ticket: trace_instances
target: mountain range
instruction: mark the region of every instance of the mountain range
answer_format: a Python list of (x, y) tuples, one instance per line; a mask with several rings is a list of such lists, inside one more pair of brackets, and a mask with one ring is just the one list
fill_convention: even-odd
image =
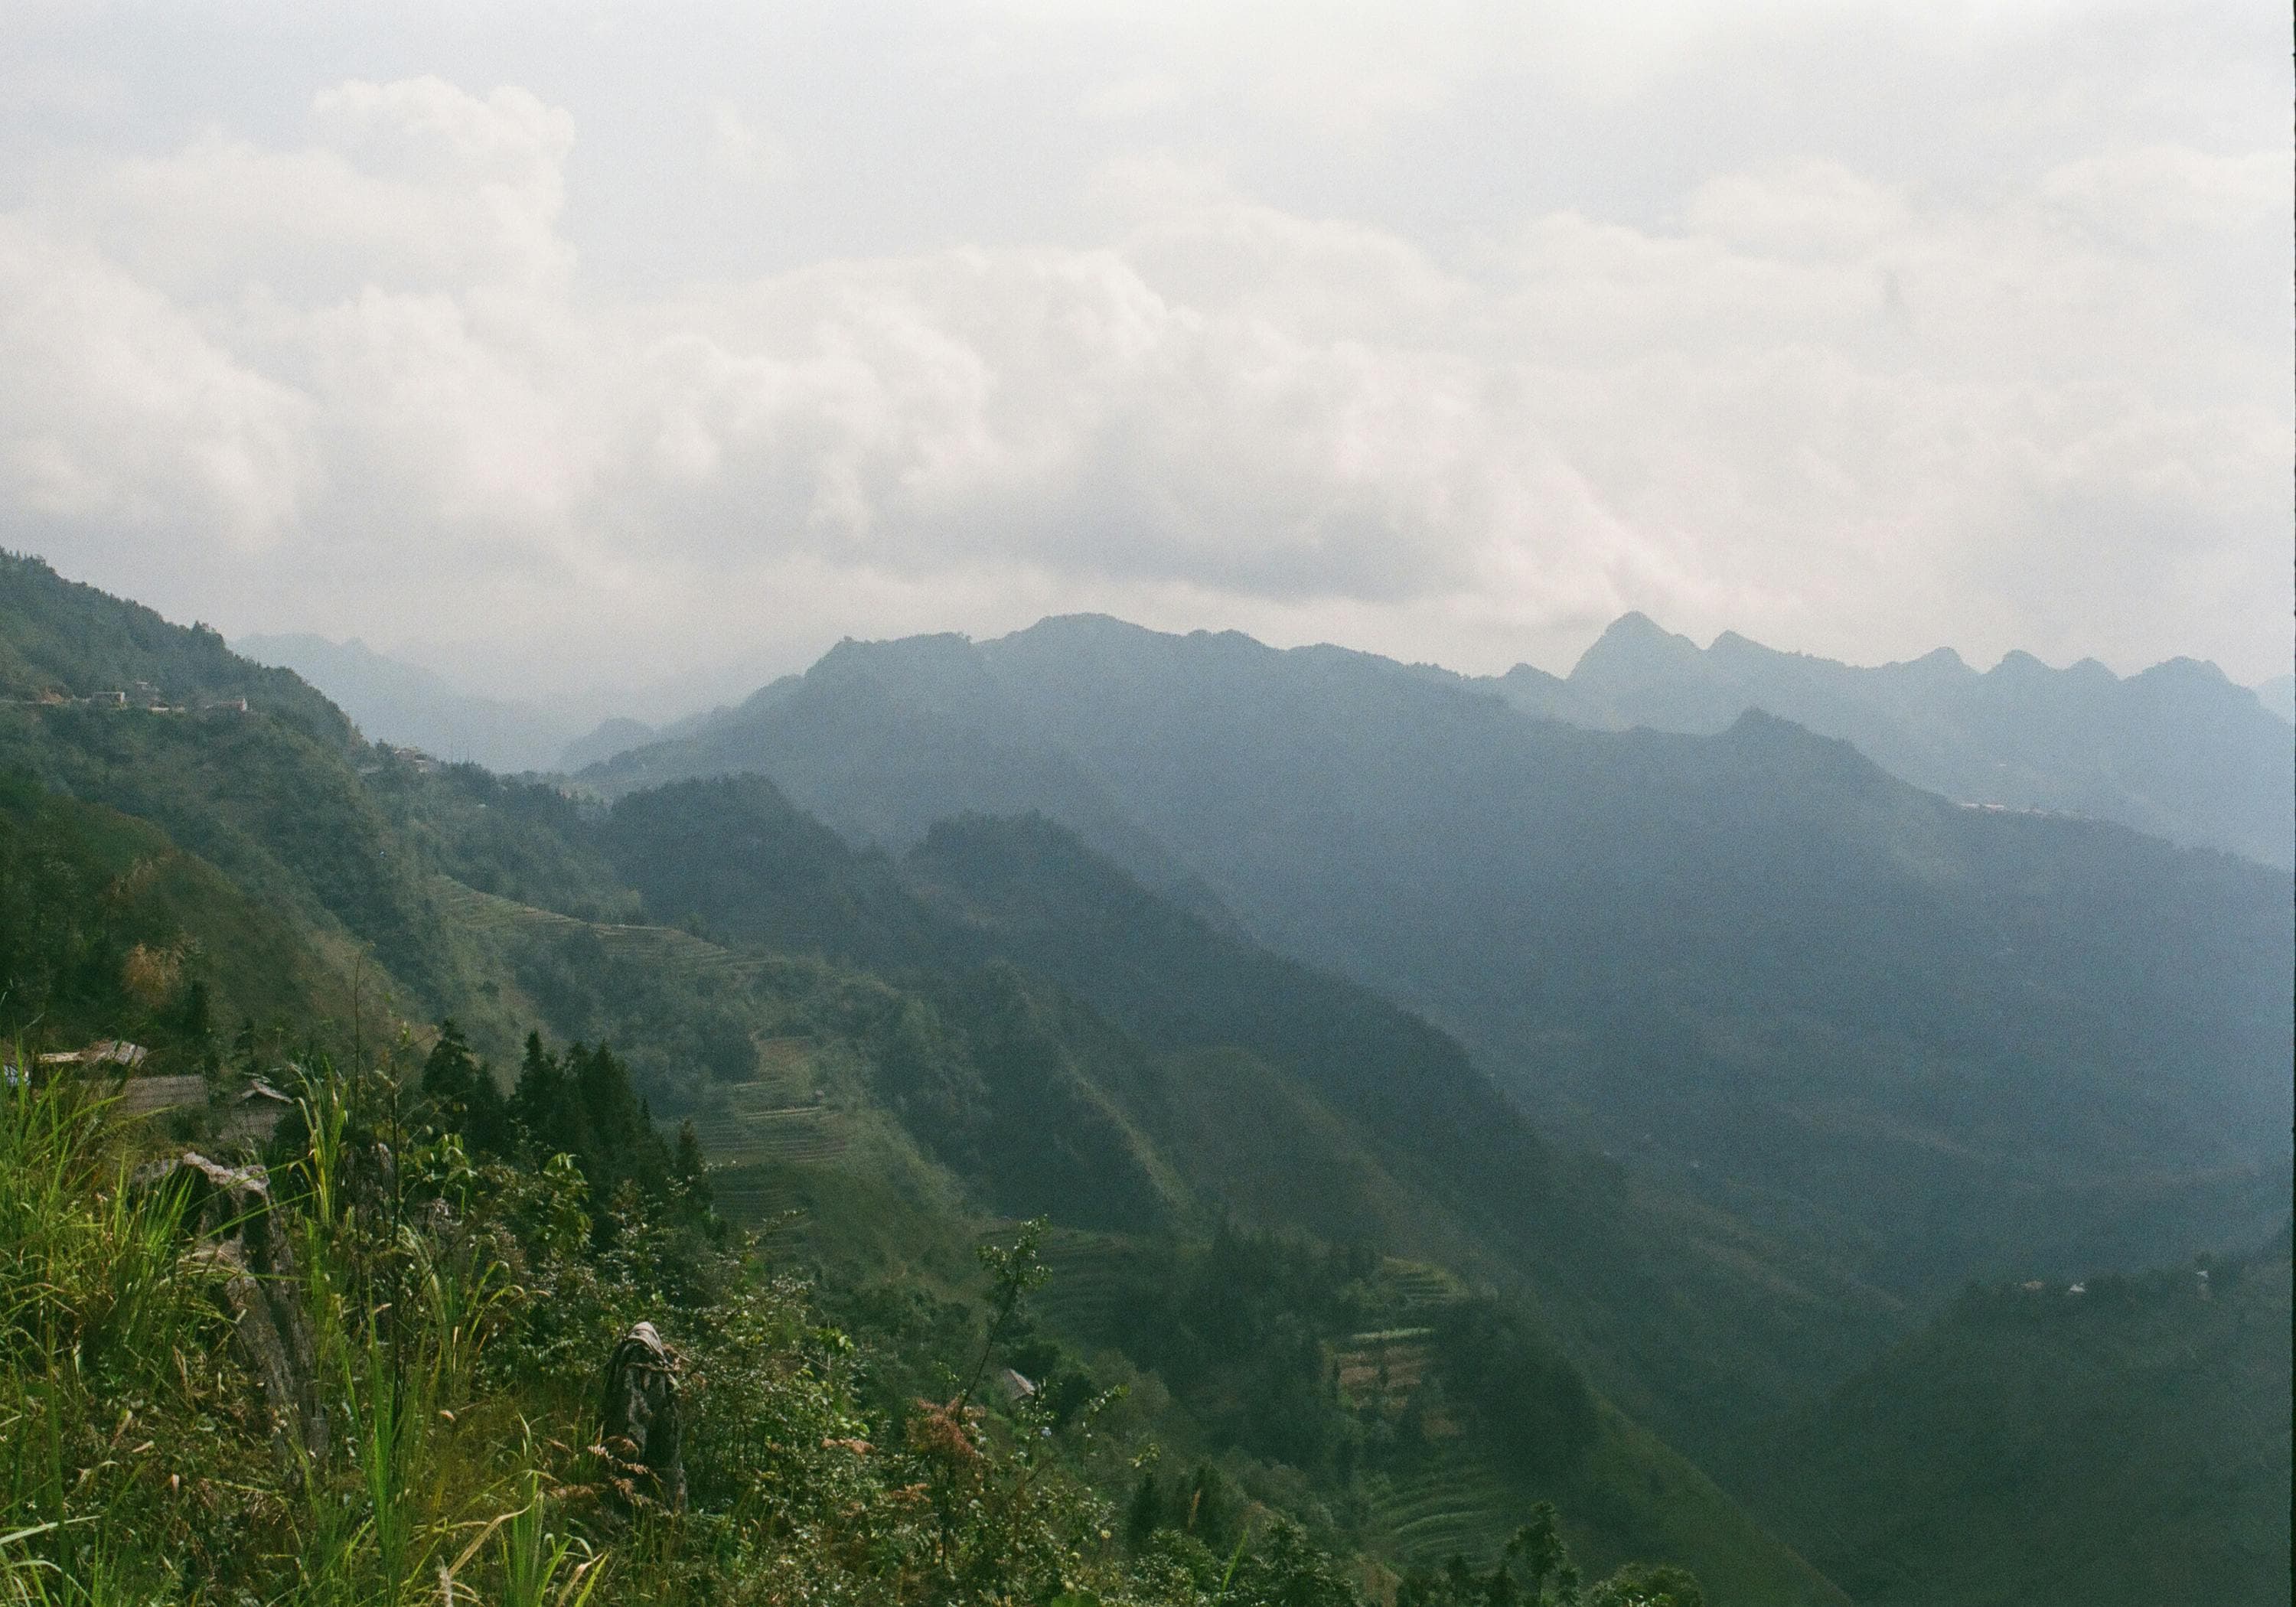
[(1637, 614), (1625, 615), (1589, 648), (1565, 679), (1520, 665), (1496, 682), (1507, 699), (1530, 713), (1597, 728), (1718, 733), (1753, 708), (1850, 742), (1890, 774), (1964, 803), (2075, 814), (2115, 822), (2181, 843), (2218, 848), (2284, 867), (2296, 861), (2296, 798), (2286, 686), (2277, 681), (2254, 692), (2234, 684), (2211, 664), (2180, 657), (2123, 679), (2093, 659), (2054, 670), (2025, 652), (2012, 652), (1982, 674), (1944, 648), (1913, 661), (1865, 668), (1768, 648), (1726, 631), (1704, 650)]
[[(2090, 819), (1968, 807), (1893, 778), (1849, 745), (1759, 713), (1709, 734), (1587, 729), (1527, 714), (1494, 686), (1364, 655), (1062, 619), (992, 644), (945, 636), (839, 647), (808, 674), (560, 785), (380, 748), (302, 680), (20, 558), (0, 559), (1, 1026), (37, 1044), (131, 1035), (174, 1070), (213, 1041), (381, 1043), (451, 1013), (477, 1051), (507, 1066), (527, 1031), (616, 1047), (656, 1118), (693, 1122), (723, 1209), (882, 1332), (924, 1325), (984, 1222), (1041, 1212), (1056, 1234), (1043, 1353), (1135, 1384), (1134, 1431), (1224, 1461), (1258, 1500), (1390, 1565), (1491, 1555), (1536, 1499), (1556, 1500), (1590, 1561), (1652, 1557), (1695, 1566), (1714, 1602), (2158, 1601), (2163, 1577), (2242, 1588), (2286, 1561), (2284, 1415), (2243, 1404), (2286, 1300), (2288, 874)], [(1964, 1286), (2048, 1283), (2050, 1324), (2029, 1333)], [(1970, 1400), (2022, 1403), (2010, 1439), (1975, 1431)], [(2103, 1443), (2160, 1476), (2113, 1481)], [(1983, 1464), (2006, 1445), (2019, 1479), (1988, 1485)], [(2224, 1292), (2194, 1305), (2196, 1250)], [(142, 682), (148, 706), (98, 695)]]
[[(1521, 663), (1502, 676), (1474, 678), (1530, 714), (1591, 728), (1718, 733), (1747, 709), (1759, 709), (1853, 744), (1888, 772), (1962, 802), (2094, 816), (2183, 843), (2216, 847), (2284, 867), (2296, 859), (2296, 797), (2287, 761), (2296, 720), (2296, 675), (2243, 689), (2206, 662), (2178, 658), (2124, 679), (2090, 659), (2060, 671), (2017, 652), (1980, 674), (1947, 648), (1910, 662), (1866, 668), (1768, 648), (1726, 631), (1705, 650), (1633, 612), (1613, 623), (1564, 677)], [(525, 701), (472, 694), (441, 676), (352, 642), (291, 635), (246, 636), (235, 645), (253, 660), (291, 668), (337, 701), (370, 737), (504, 770), (578, 771), (642, 746), (693, 734), (727, 711), (711, 709), (663, 724), (616, 716), (578, 733), (572, 717)]]
[(2260, 1237), (2285, 1204), (2289, 1103), (2287, 874), (2089, 819), (1958, 805), (1890, 776), (1853, 748), (1763, 713), (1743, 713), (1718, 734), (1595, 731), (1530, 717), (1485, 685), (1329, 647), (1276, 652), (1238, 635), (1166, 636), (1098, 618), (1070, 618), (982, 644), (947, 636), (844, 646), (683, 739), (627, 752), (581, 777), (608, 796), (687, 776), (757, 772), (849, 838), (904, 849), (949, 812), (1041, 812), (1155, 889), (1231, 919), (1278, 951), (1380, 989), (1456, 1034), (1541, 1127), (1659, 1170), (1700, 1197), (1852, 1257), (1860, 1277), (1914, 1294), (2010, 1267), (2142, 1263)]

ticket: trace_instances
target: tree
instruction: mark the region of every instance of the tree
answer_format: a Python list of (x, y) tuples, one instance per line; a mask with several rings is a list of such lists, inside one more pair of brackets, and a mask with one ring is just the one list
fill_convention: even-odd
[(442, 1127), (460, 1134), (472, 1156), (504, 1158), (513, 1151), (515, 1136), (508, 1107), (486, 1063), (475, 1058), (456, 1023), (449, 1017), (439, 1021), (439, 1038), (424, 1062), (420, 1092)]
[(707, 1175), (707, 1163), (695, 1129), (690, 1119), (680, 1122), (671, 1163), (673, 1190), (685, 1213), (697, 1219), (707, 1218), (712, 1208), (713, 1196)]
[(1587, 1607), (1705, 1607), (1702, 1589), (1691, 1571), (1673, 1565), (1629, 1563), (1593, 1589), (1587, 1599)]

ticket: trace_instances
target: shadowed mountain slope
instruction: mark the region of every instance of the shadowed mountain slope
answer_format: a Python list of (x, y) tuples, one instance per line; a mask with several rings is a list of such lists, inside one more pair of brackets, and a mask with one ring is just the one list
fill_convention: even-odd
[(2290, 1265), (2285, 1231), (2267, 1250), (2200, 1268), (1970, 1290), (1931, 1325), (1779, 1430), (1744, 1459), (1744, 1478), (1774, 1517), (1862, 1602), (1885, 1607), (2147, 1607), (2161, 1602), (2269, 1603), (2285, 1595), (2290, 1570)]
[[(2099, 823), (1963, 808), (1891, 778), (1849, 746), (1757, 714), (1713, 736), (1587, 731), (1527, 718), (1489, 690), (1330, 647), (1277, 652), (1236, 635), (1177, 637), (1079, 617), (972, 647), (953, 638), (841, 648), (773, 701), (591, 774), (603, 786), (736, 769), (764, 773), (840, 831), (898, 848), (922, 839), (929, 818), (964, 809), (1037, 808), (1156, 886), (1201, 880), (1272, 947), (1379, 988), (1457, 1033), (1543, 1123), (1591, 1136), (1736, 1209), (1856, 1255), (1868, 1277), (1919, 1291), (1997, 1267), (2141, 1265), (2266, 1232), (2285, 1191), (2289, 1107), (2287, 876), (2226, 857), (2183, 850)], [(982, 765), (974, 735), (1013, 760)]]
[[(851, 849), (758, 777), (673, 783), (620, 799), (599, 840), (655, 914), (735, 940), (810, 948), (917, 981), (946, 1021), (1061, 1021), (1062, 1050), (1031, 1049), (1000, 1062), (1070, 1068), (1028, 1083), (1047, 1091), (1079, 1074), (1125, 1119), (1121, 1140), (1078, 1104), (1076, 1133), (1108, 1131), (1102, 1165), (1111, 1178), (1168, 1169), (1202, 1206), (1340, 1242), (1375, 1242), (1534, 1293), (1603, 1388), (1688, 1445), (1704, 1445), (1853, 1366), (1898, 1321), (1893, 1303), (1822, 1258), (1797, 1252), (1590, 1157), (1548, 1144), (1447, 1034), (1358, 986), (1272, 953), (1228, 925), (1160, 897), (1042, 816), (944, 822), (903, 858)], [(1062, 1127), (1050, 1103), (993, 1075), (993, 1051), (964, 1089), (926, 1078), (906, 1098), (981, 1164)], [(1091, 1006), (1090, 1017), (1071, 1016), (1019, 980), (1043, 978)], [(892, 1060), (922, 1066), (937, 1057), (904, 1047)], [(1694, 1331), (1675, 1320), (1686, 1307), (1702, 1313)]]

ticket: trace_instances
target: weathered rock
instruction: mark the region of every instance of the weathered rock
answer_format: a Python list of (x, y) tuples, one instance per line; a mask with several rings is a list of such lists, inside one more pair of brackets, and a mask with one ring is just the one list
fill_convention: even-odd
[(603, 1448), (610, 1471), (609, 1485), (627, 1512), (647, 1505), (671, 1511), (683, 1510), (686, 1497), (677, 1386), (673, 1358), (651, 1322), (637, 1322), (617, 1344), (608, 1365), (603, 1408)]
[(267, 1174), (262, 1166), (227, 1167), (189, 1151), (144, 1169), (138, 1180), (150, 1186), (182, 1178), (190, 1191), (184, 1219), (197, 1239), (192, 1253), (223, 1271), (223, 1294), (234, 1317), (234, 1345), (254, 1377), (270, 1417), (275, 1444), (292, 1471), (324, 1457), (328, 1441), (325, 1403), (316, 1385), (316, 1365), (309, 1329), (300, 1305), (301, 1283), (283, 1221), (273, 1214)]

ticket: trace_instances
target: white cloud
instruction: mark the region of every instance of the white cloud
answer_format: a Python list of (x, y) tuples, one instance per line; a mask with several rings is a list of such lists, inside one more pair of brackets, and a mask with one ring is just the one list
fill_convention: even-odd
[(730, 101), (721, 99), (711, 103), (708, 117), (709, 156), (717, 167), (729, 176), (744, 182), (773, 178), (783, 169), (791, 158), (783, 144)]
[(135, 545), (158, 532), (217, 547), (220, 557), (262, 549), (290, 534), (318, 478), (311, 446), (314, 411), (308, 398), (250, 368), (205, 335), (196, 320), (87, 247), (0, 215), (0, 508), (21, 521), (102, 533), (107, 540)]
[[(1477, 668), (1562, 657), (1624, 608), (1869, 660), (1952, 641), (1977, 657), (2013, 645), (2128, 663), (2200, 650), (2259, 676), (2285, 638), (2288, 521), (2285, 273), (2267, 299), (2220, 261), (2284, 263), (2285, 242), (2259, 233), (2288, 179), (2288, 152), (2156, 140), (2110, 143), (1975, 193), (1808, 153), (1696, 171), (1660, 212), (1546, 205), (1463, 247), (1265, 196), (1231, 164), (1147, 144), (1094, 165), (1077, 238), (912, 248), (648, 287), (589, 275), (570, 225), (580, 151), (571, 114), (521, 88), (476, 94), (428, 77), (321, 91), (299, 136), (260, 139), (213, 125), (158, 152), (94, 155), (0, 216), (0, 514), (69, 569), (238, 628), (308, 624), (377, 639), (485, 642), (535, 679), (600, 678), (599, 643), (673, 667), (738, 653), (800, 656), (843, 632), (1010, 627), (1051, 608), (1103, 607), (1166, 625), (1237, 623), (1288, 641), (1324, 635)], [(1387, 138), (1471, 94), (1488, 15), (1377, 66), (1378, 29), (1309, 48), (1296, 82), (1342, 101), (1328, 138)], [(1135, 127), (1226, 94), (1176, 48), (1136, 72), (1102, 68), (1066, 103), (1086, 125)], [(707, 97), (687, 160), (746, 179), (786, 173), (785, 146), (745, 102)], [(1620, 61), (1611, 96), (1677, 70), (1685, 31)]]

